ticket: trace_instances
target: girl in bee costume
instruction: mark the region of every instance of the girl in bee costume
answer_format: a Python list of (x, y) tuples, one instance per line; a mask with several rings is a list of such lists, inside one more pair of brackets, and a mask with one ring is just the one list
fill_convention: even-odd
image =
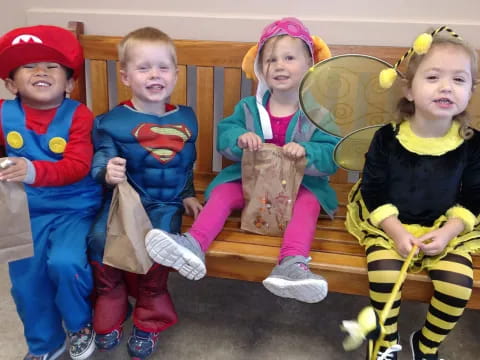
[[(412, 260), (409, 271), (416, 272), (426, 269), (433, 283), (434, 291), (423, 328), (411, 334), (410, 342), (414, 359), (439, 359), (438, 349), (461, 316), (470, 297), (473, 281), (472, 259), (470, 254), (480, 248), (478, 217), (480, 210), (480, 135), (470, 127), (466, 110), (477, 80), (477, 57), (475, 51), (450, 29), (443, 27), (429, 34), (422, 34), (409, 51), (394, 67), (380, 74), (380, 84), (386, 89), (395, 81), (396, 69), (403, 59), (410, 56), (406, 74), (404, 94), (398, 105), (400, 115), (397, 122), (385, 125), (376, 132), (367, 153), (362, 178), (350, 192), (346, 225), (348, 230), (364, 245), (367, 257), (371, 302), (377, 313), (381, 312), (387, 301), (407, 255), (414, 246), (418, 246), (419, 251)], [(375, 359), (397, 359), (398, 341), (397, 321), (400, 311), (401, 289), (396, 296), (384, 324), (385, 334)]]

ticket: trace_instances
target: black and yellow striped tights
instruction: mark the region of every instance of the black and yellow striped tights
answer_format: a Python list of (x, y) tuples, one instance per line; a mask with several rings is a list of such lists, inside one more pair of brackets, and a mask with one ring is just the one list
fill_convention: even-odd
[[(461, 316), (470, 297), (473, 283), (473, 277), (472, 260), (469, 254), (451, 252), (427, 271), (432, 280), (434, 289), (434, 294), (431, 300), (426, 320), (421, 332), (419, 348), (425, 354), (433, 354), (437, 353), (438, 348), (448, 334), (455, 326)], [(398, 275), (404, 260), (394, 249), (387, 249), (381, 246), (373, 245), (366, 250), (368, 266), (368, 274), (370, 286), (370, 298), (373, 306), (379, 315), (387, 301)], [(386, 336), (381, 346), (381, 351), (397, 343), (397, 322), (400, 310), (401, 290), (396, 298), (391, 311), (385, 323)]]

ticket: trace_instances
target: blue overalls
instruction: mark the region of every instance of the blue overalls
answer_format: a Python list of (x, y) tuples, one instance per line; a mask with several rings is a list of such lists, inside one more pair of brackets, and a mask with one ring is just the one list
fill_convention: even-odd
[[(13, 262), (9, 266), (12, 288), (11, 292), (24, 327), (24, 332), (29, 350), (33, 354), (45, 354), (58, 348), (65, 340), (65, 332), (62, 325), (62, 319), (67, 329), (74, 332), (84, 328), (91, 320), (91, 307), (88, 298), (93, 287), (92, 274), (87, 258), (87, 245), (86, 238), (92, 222), (101, 200), (101, 189), (89, 175), (72, 185), (53, 187), (34, 187), (25, 184), (29, 207), (34, 246), (34, 257)], [(68, 138), (73, 116), (80, 103), (66, 98), (58, 109), (45, 134), (37, 134), (27, 129), (25, 115), (19, 99), (4, 102), (1, 111), (2, 125), (7, 155), (11, 157), (24, 157), (31, 160), (60, 161), (63, 157), (63, 151)]]

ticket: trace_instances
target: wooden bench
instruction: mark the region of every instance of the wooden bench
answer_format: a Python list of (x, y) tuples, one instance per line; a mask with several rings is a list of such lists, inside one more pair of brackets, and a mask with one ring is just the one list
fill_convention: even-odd
[[(195, 168), (195, 185), (200, 198), (208, 184), (215, 175), (214, 128), (214, 117), (230, 116), (234, 106), (243, 95), (253, 94), (254, 85), (245, 81), (241, 71), (242, 58), (253, 43), (179, 40), (175, 42), (178, 58), (178, 82), (170, 102), (176, 104), (188, 104), (194, 106), (199, 124), (197, 151), (198, 157)], [(330, 291), (351, 294), (368, 295), (367, 271), (364, 250), (352, 236), (346, 232), (344, 225), (347, 195), (352, 185), (345, 171), (339, 170), (330, 180), (338, 195), (340, 206), (333, 221), (324, 215), (319, 218), (312, 247), (310, 267), (328, 280)], [(208, 276), (254, 281), (262, 281), (276, 264), (282, 238), (262, 236), (245, 232), (239, 229), (239, 214), (234, 214), (227, 222), (224, 228), (207, 253)], [(82, 23), (70, 23), (69, 27), (75, 31), (84, 49), (88, 77), (80, 78), (76, 90), (72, 97), (84, 102), (90, 97), (89, 104), (95, 115), (103, 113), (116, 104), (131, 97), (129, 91), (119, 80), (118, 71), (117, 44), (122, 37), (83, 35)], [(331, 45), (333, 55), (352, 53), (369, 54), (393, 64), (404, 52), (405, 48), (396, 47)], [(428, 301), (432, 293), (431, 282), (426, 273), (410, 274), (403, 289), (403, 299)], [(468, 307), (480, 309), (480, 256), (474, 256), (474, 291)], [(192, 218), (184, 217), (183, 229), (188, 229), (192, 222)], [(221, 160), (223, 166), (226, 160)]]

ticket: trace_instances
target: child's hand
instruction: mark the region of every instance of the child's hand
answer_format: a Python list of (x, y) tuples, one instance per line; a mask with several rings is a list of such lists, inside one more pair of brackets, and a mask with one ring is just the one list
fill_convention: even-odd
[[(396, 250), (402, 257), (406, 258), (412, 249), (413, 246), (416, 245), (420, 246), (419, 239), (406, 230), (402, 223), (398, 220), (397, 216), (392, 215), (383, 220), (380, 225), (387, 235), (394, 241)], [(418, 254), (419, 249), (417, 249)]]
[(108, 161), (107, 166), (105, 178), (106, 183), (111, 185), (115, 185), (124, 182), (126, 179), (126, 160), (122, 158), (118, 157), (114, 157)]
[(203, 207), (196, 197), (188, 197), (184, 199), (183, 200), (183, 204), (185, 209), (185, 213), (190, 216), (192, 216), (196, 219)]
[(4, 169), (0, 169), (0, 181), (17, 182), (23, 182), (27, 174), (28, 167), (27, 166), (27, 162), (24, 158), (14, 157), (7, 158), (13, 163)]
[[(405, 258), (408, 256), (414, 245), (419, 244), (419, 239), (418, 239), (410, 233), (406, 231), (405, 232), (405, 233), (398, 236), (392, 237), (394, 241), (397, 252), (403, 257)], [(417, 254), (419, 250), (417, 248)]]
[(238, 137), (237, 144), (240, 148), (244, 149), (246, 148), (251, 151), (255, 151), (259, 150), (262, 146), (262, 140), (258, 135), (253, 132), (248, 132)]
[(306, 155), (305, 148), (301, 145), (297, 143), (293, 142), (292, 142), (285, 144), (283, 147), (283, 151), (286, 156), (293, 159), (298, 159), (302, 158)]
[(452, 239), (460, 234), (464, 229), (464, 225), (462, 220), (455, 218), (447, 220), (447, 223), (440, 228), (432, 231), (422, 236), (418, 239), (420, 242), (420, 249), (426, 254), (424, 255), (434, 256), (439, 254), (443, 251), (450, 241)]

